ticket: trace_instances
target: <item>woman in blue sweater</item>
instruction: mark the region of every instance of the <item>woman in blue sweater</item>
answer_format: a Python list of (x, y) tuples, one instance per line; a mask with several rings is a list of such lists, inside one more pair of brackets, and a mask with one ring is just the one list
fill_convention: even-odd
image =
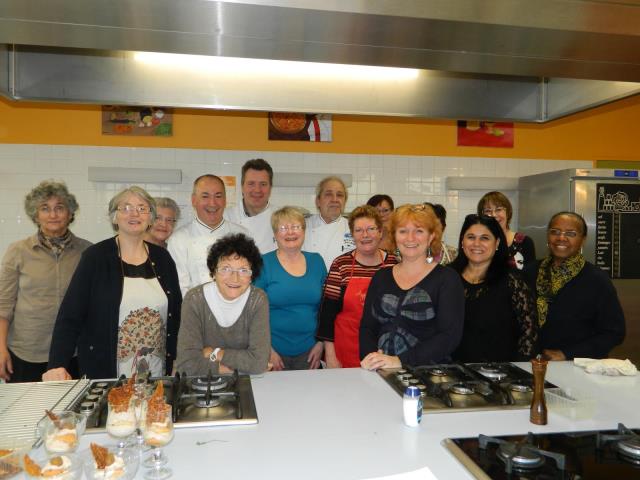
[(306, 225), (304, 217), (299, 210), (292, 207), (283, 207), (272, 214), (271, 222), (278, 249), (263, 255), (263, 270), (254, 284), (266, 292), (269, 300), (269, 314), (271, 330), (272, 348), (269, 362), (272, 370), (285, 370), (314, 369), (319, 367), (323, 351), (323, 344), (315, 339), (318, 309), (321, 301), (323, 286), (327, 272), (323, 259), (318, 253), (302, 252)]

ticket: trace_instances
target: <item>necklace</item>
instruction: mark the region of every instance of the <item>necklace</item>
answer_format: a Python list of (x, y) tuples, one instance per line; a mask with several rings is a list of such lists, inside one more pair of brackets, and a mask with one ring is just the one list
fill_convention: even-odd
[[(157, 273), (155, 269), (154, 262), (150, 261), (149, 251), (147, 246), (143, 241), (143, 245), (146, 253), (146, 261), (139, 265), (142, 266), (148, 263), (150, 266), (153, 273), (154, 277), (158, 277)], [(122, 259), (122, 257), (119, 239), (117, 236), (115, 239), (117, 245), (118, 255), (120, 262), (122, 277), (124, 280), (125, 276), (125, 272), (124, 263), (125, 263)]]

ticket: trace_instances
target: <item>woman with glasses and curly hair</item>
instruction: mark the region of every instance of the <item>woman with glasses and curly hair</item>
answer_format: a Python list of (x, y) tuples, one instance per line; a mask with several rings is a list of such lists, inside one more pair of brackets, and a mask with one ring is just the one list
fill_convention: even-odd
[(0, 273), (0, 379), (12, 382), (28, 382), (39, 381), (46, 370), (52, 331), (58, 309), (83, 252), (91, 243), (74, 235), (68, 230), (78, 209), (78, 203), (63, 182), (43, 181), (26, 195), (24, 204), (26, 213), (38, 228), (34, 235), (10, 245), (3, 258)]
[(360, 329), (360, 354), (362, 367), (371, 370), (382, 368), (395, 368), (404, 365), (420, 365), (447, 362), (461, 339), (464, 315), (464, 294), (460, 278), (453, 270), (438, 263), (434, 258), (440, 253), (442, 226), (431, 208), (424, 205), (406, 205), (397, 209), (392, 216), (390, 230), (396, 246), (401, 256), (401, 261), (393, 267), (380, 269), (373, 277), (367, 293)]
[(473, 214), (466, 217), (460, 232), (458, 254), (451, 267), (459, 273), (463, 283), (465, 296), (465, 314), (463, 336), (460, 344), (453, 355), (454, 360), (465, 362), (488, 362), (523, 361), (532, 358), (537, 352), (538, 329), (534, 295), (517, 271), (510, 269), (507, 264), (507, 251), (506, 240), (502, 229), (496, 219), (487, 216)]
[(513, 208), (508, 198), (500, 192), (493, 191), (485, 194), (478, 203), (477, 208), (477, 214), (493, 217), (497, 220), (503, 231), (507, 242), (508, 252), (508, 265), (519, 270), (530, 264), (536, 260), (535, 247), (532, 239), (520, 232), (513, 232), (510, 228), (510, 224), (513, 214)]
[(202, 375), (222, 373), (229, 373), (236, 369), (244, 373), (256, 374), (266, 371), (270, 354), (269, 305), (265, 292), (251, 284), (260, 274), (263, 263), (259, 250), (252, 239), (241, 233), (224, 236), (214, 243), (208, 254), (207, 265), (213, 281), (199, 286), (189, 291), (182, 304), (181, 324), (178, 339), (177, 371), (193, 375)]
[(85, 251), (70, 284), (57, 315), (49, 357), (48, 371), (43, 375), (43, 380), (69, 380), (68, 365), (76, 350), (78, 354), (79, 373), (90, 378), (111, 378), (146, 373), (156, 377), (171, 373), (176, 351), (176, 343), (179, 324), (181, 297), (175, 263), (165, 249), (144, 241), (145, 234), (156, 217), (156, 203), (143, 188), (132, 186), (114, 196), (109, 203), (108, 214), (116, 236), (93, 245)]

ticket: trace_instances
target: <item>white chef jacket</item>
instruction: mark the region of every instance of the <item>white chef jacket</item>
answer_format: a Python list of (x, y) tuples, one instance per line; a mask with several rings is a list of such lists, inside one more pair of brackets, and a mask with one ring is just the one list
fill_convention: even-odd
[(354, 249), (355, 245), (352, 235), (351, 235), (347, 219), (341, 216), (331, 223), (326, 223), (323, 219), (320, 214), (315, 214), (306, 219), (306, 227), (305, 240), (302, 250), (310, 252), (316, 252), (320, 254), (324, 260), (328, 271), (334, 259), (338, 256)]
[(176, 230), (168, 240), (168, 250), (176, 264), (180, 286), (183, 298), (187, 291), (201, 284), (211, 281), (211, 276), (207, 264), (207, 258), (210, 246), (218, 239), (230, 233), (242, 233), (250, 237), (251, 235), (244, 227), (223, 219), (222, 223), (213, 229), (209, 227), (197, 218)]
[(233, 207), (224, 210), (224, 217), (229, 221), (242, 226), (247, 229), (254, 240), (261, 254), (265, 254), (277, 248), (271, 224), (271, 215), (277, 209), (268, 204), (264, 211), (254, 216), (248, 216), (241, 202)]

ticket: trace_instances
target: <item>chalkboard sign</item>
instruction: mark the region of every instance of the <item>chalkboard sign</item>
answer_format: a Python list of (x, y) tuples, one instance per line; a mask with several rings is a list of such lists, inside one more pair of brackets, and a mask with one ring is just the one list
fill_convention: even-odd
[(598, 266), (609, 274), (611, 278), (631, 279), (640, 278), (640, 184), (622, 183), (618, 184), (608, 183), (597, 183), (596, 229), (596, 244), (595, 261)]

